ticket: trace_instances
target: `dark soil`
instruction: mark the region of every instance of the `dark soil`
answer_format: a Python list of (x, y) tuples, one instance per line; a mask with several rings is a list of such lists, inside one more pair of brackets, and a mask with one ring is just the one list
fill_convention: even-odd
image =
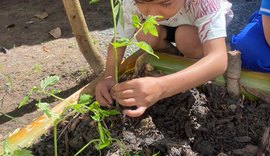
[[(107, 123), (112, 136), (123, 141), (126, 145), (121, 148), (116, 143), (102, 151), (101, 155), (123, 155), (124, 148), (132, 155), (151, 155), (155, 154), (172, 156), (185, 155), (216, 155), (220, 156), (231, 155), (255, 155), (260, 147), (261, 138), (269, 148), (269, 128), (269, 117), (270, 105), (260, 101), (255, 103), (245, 100), (236, 101), (225, 93), (224, 88), (215, 86), (211, 84), (207, 84), (187, 92), (161, 101), (152, 107), (140, 118), (124, 118), (120, 116), (110, 118)], [(0, 141), (7, 137), (13, 131), (30, 123), (41, 114), (36, 110), (35, 101), (31, 101), (22, 109), (17, 109), (18, 104), (21, 100), (34, 85), (38, 85), (41, 79), (49, 75), (59, 75), (61, 80), (57, 87), (62, 90), (60, 96), (66, 98), (94, 78), (93, 72), (81, 54), (72, 33), (61, 1), (25, 0), (0, 0), (0, 7), (0, 97)], [(63, 123), (59, 126), (59, 155), (73, 155), (90, 140), (98, 137), (96, 126), (89, 116), (78, 116)], [(105, 56), (107, 46), (112, 34), (111, 30), (112, 26), (110, 10), (107, 1), (103, 0), (97, 5), (89, 6), (86, 0), (81, 1), (86, 19), (97, 44), (101, 46), (100, 51)], [(233, 34), (238, 33), (248, 20), (251, 13), (259, 8), (260, 0), (230, 0), (233, 4), (233, 9), (235, 16), (228, 28), (228, 42)], [(35, 155), (40, 156), (47, 155), (53, 155), (52, 135), (48, 134), (41, 139), (32, 149)], [(55, 27), (61, 27), (62, 35), (60, 39), (54, 39), (47, 33)], [(91, 145), (80, 155), (97, 155), (101, 154)], [(42, 20), (34, 17), (35, 13), (45, 12), (49, 14), (48, 18)], [(56, 103), (52, 99), (45, 97), (41, 100)], [(11, 88), (8, 81), (12, 82)], [(263, 135), (266, 128), (268, 131)]]
[[(224, 88), (208, 84), (197, 89), (193, 89), (184, 93), (162, 100), (152, 107), (140, 118), (132, 118), (112, 117), (108, 123), (110, 132), (112, 136), (123, 141), (125, 148), (121, 148), (115, 142), (112, 147), (107, 148), (101, 152), (101, 155), (124, 155), (123, 149), (125, 149), (132, 155), (138, 154), (148, 156), (158, 153), (160, 155), (177, 156), (182, 155), (184, 156), (197, 155), (213, 156), (240, 155), (244, 156), (249, 155), (255, 155), (258, 151), (263, 133), (269, 124), (270, 105), (262, 102), (257, 102), (241, 101), (233, 102), (231, 97), (227, 95)], [(59, 140), (60, 146), (60, 155), (73, 155), (84, 145), (93, 139), (99, 137), (96, 125), (89, 117), (85, 116), (74, 120), (81, 120), (78, 122), (73, 120), (69, 125), (65, 133)], [(53, 151), (52, 138), (41, 141), (34, 148), (35, 155), (52, 155)], [(94, 146), (90, 146), (80, 155), (99, 155), (99, 151), (95, 150)]]

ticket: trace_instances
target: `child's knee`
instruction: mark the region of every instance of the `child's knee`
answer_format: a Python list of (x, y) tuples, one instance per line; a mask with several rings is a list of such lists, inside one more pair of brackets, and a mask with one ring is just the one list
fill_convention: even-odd
[(176, 31), (175, 38), (176, 45), (179, 51), (185, 55), (186, 57), (195, 58), (199, 58), (203, 57), (203, 49), (198, 35), (198, 31), (196, 27), (192, 26), (185, 25), (183, 26), (179, 26)]

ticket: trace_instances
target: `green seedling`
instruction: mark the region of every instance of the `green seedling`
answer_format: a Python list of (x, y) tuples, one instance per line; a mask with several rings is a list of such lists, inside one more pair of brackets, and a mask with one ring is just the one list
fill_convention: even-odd
[(0, 63), (0, 76), (3, 77), (5, 84), (6, 85), (8, 89), (7, 90), (9, 93), (12, 89), (13, 83), (11, 77), (7, 74), (5, 73), (2, 65)]
[(24, 149), (20, 149), (16, 150), (13, 152), (11, 151), (14, 151), (10, 149), (12, 148), (6, 139), (3, 143), (3, 146), (4, 152), (2, 156), (33, 156), (32, 151)]
[(34, 64), (34, 67), (31, 69), (37, 74), (41, 73), (41, 65), (39, 64)]
[[(65, 117), (77, 112), (84, 114), (89, 111), (95, 114), (90, 117), (97, 122), (98, 127), (97, 127), (100, 138), (91, 140), (91, 141), (75, 154), (76, 156), (80, 153), (88, 146), (94, 142), (96, 148), (99, 150), (103, 149), (111, 144), (112, 141), (117, 141), (117, 139), (113, 139), (110, 135), (110, 133), (106, 127), (104, 120), (104, 118), (113, 115), (119, 114), (119, 112), (115, 110), (102, 110), (99, 106), (98, 102), (92, 102), (92, 97), (88, 95), (82, 95), (78, 103), (72, 104), (65, 100), (55, 95), (59, 91), (54, 89), (47, 92), (47, 87), (52, 86), (59, 81), (59, 77), (55, 76), (50, 76), (41, 81), (40, 87), (33, 87), (29, 93), (22, 101), (19, 105), (20, 108), (29, 100), (31, 96), (35, 93), (40, 94), (38, 95), (44, 94), (48, 96), (51, 96), (59, 100), (67, 102), (68, 106), (62, 114), (58, 115), (51, 111), (48, 103), (42, 102), (39, 97), (38, 102), (36, 105), (47, 117), (51, 118), (51, 117), (55, 118), (54, 127), (54, 140), (55, 156), (57, 156), (57, 124)], [(160, 16), (148, 16), (145, 22), (141, 23), (139, 17), (135, 15), (132, 18), (133, 26), (138, 30), (131, 39), (121, 38), (118, 40), (116, 40), (116, 22), (117, 18), (122, 26), (124, 27), (123, 15), (122, 2), (121, 0), (110, 0), (112, 10), (114, 29), (114, 37), (112, 43), (114, 54), (114, 65), (115, 79), (118, 83), (117, 48), (133, 45), (138, 47), (148, 53), (156, 57), (159, 57), (154, 54), (153, 50), (150, 45), (143, 41), (137, 42), (134, 40), (140, 31), (142, 31), (146, 34), (150, 33), (150, 34), (154, 36), (158, 36), (158, 33), (156, 27), (158, 24), (156, 21), (157, 18), (163, 18)], [(89, 0), (90, 5), (97, 2), (99, 0)], [(66, 115), (65, 113), (71, 109), (73, 110)]]
[(97, 122), (97, 129), (99, 134), (99, 138), (91, 140), (91, 141), (75, 154), (76, 155), (82, 152), (85, 148), (91, 144), (94, 144), (97, 150), (103, 149), (109, 146), (113, 141), (117, 141), (117, 139), (112, 138), (109, 131), (106, 127), (107, 127), (104, 121), (105, 118), (114, 115), (121, 114), (116, 110), (105, 110), (101, 109), (99, 103), (96, 101), (94, 101), (92, 96), (86, 94), (82, 94), (79, 99), (77, 103), (70, 103), (64, 99), (56, 95), (56, 94), (60, 92), (59, 90), (52, 88), (59, 80), (59, 76), (49, 76), (43, 80), (42, 80), (39, 87), (34, 86), (28, 94), (24, 98), (19, 105), (19, 108), (26, 104), (31, 97), (35, 94), (41, 95), (37, 97), (40, 97), (44, 94), (48, 96), (54, 97), (56, 99), (66, 102), (67, 106), (63, 112), (63, 113), (59, 115), (54, 113), (50, 108), (49, 104), (41, 101), (41, 97), (37, 99), (38, 103), (36, 105), (47, 117), (55, 119), (54, 124), (54, 144), (55, 156), (57, 156), (57, 127), (58, 123), (69, 116), (74, 115), (72, 114), (78, 113), (85, 114), (89, 112), (92, 114), (91, 117), (93, 120)]
[[(8, 93), (12, 90), (13, 84), (12, 80), (10, 76), (11, 75), (9, 75), (5, 73), (2, 65), (0, 63), (0, 78), (2, 78), (3, 76), (4, 86), (0, 88), (1, 91), (3, 88), (4, 92), (4, 93), (2, 97), (0, 97), (0, 108), (3, 107), (4, 99), (7, 94)], [(0, 114), (5, 116), (11, 119), (13, 119), (15, 118), (5, 113), (0, 111)]]
[[(155, 26), (159, 24), (158, 23), (155, 19), (164, 18), (161, 16), (148, 16), (145, 21), (142, 24), (141, 21), (137, 15), (133, 15), (132, 18), (132, 24), (136, 29), (137, 27), (137, 31), (131, 39), (124, 38), (116, 39), (117, 35), (116, 26), (117, 28), (117, 19), (120, 24), (121, 24), (123, 28), (125, 27), (124, 22), (123, 11), (122, 4), (122, 0), (110, 0), (111, 8), (112, 9), (113, 23), (114, 28), (113, 31), (114, 36), (111, 45), (113, 46), (114, 60), (114, 74), (116, 82), (117, 84), (118, 82), (118, 66), (117, 62), (118, 62), (117, 48), (125, 47), (134, 45), (146, 52), (158, 58), (158, 56), (154, 54), (154, 52), (151, 46), (145, 42), (143, 41), (138, 42), (134, 40), (138, 34), (138, 33), (142, 31), (146, 34), (150, 33), (150, 34), (154, 36), (158, 36), (158, 32)], [(89, 0), (90, 5), (91, 4), (96, 3), (99, 1), (97, 0)], [(116, 105), (118, 109), (119, 107), (118, 103), (117, 102)]]

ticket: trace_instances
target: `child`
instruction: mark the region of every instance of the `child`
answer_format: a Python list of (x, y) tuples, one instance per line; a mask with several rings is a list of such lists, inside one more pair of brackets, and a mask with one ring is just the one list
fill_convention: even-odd
[[(225, 41), (226, 33), (226, 24), (232, 19), (231, 4), (225, 0), (123, 0), (123, 9), (124, 13), (125, 27), (118, 25), (118, 31), (121, 37), (131, 38), (136, 30), (132, 25), (131, 16), (136, 13), (142, 21), (147, 15), (160, 15), (165, 18), (157, 22), (161, 25), (157, 27), (160, 36), (156, 37), (149, 35), (145, 35), (141, 31), (137, 36), (137, 41), (144, 41), (151, 45), (154, 50), (165, 49), (169, 47), (171, 42), (175, 42), (178, 50), (186, 57), (200, 60), (193, 65), (185, 69), (172, 74), (160, 77), (149, 77), (139, 78), (124, 82), (115, 85), (113, 65), (114, 67), (112, 46), (109, 46), (106, 66), (105, 77), (96, 87), (96, 99), (102, 106), (110, 106), (114, 99), (124, 106), (136, 106), (136, 110), (126, 109), (122, 112), (131, 117), (136, 117), (142, 115), (146, 109), (154, 104), (159, 100), (176, 94), (198, 86), (224, 73), (227, 66), (227, 53)], [(124, 55), (125, 48), (118, 49), (119, 64)]]
[(232, 38), (231, 43), (232, 49), (240, 50), (241, 54), (242, 66), (247, 69), (257, 71), (270, 73), (270, 1), (268, 0), (262, 0), (260, 11), (255, 12), (251, 17), (249, 22), (245, 27), (238, 35), (234, 35)]

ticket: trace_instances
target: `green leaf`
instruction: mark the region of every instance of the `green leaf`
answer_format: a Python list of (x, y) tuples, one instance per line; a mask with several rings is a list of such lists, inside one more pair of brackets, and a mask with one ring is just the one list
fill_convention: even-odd
[(105, 142), (105, 138), (102, 126), (100, 122), (98, 122), (98, 130), (100, 138), (100, 142), (103, 142), (101, 143)]
[(54, 114), (52, 111), (51, 111), (48, 103), (39, 102), (39, 103), (36, 104), (36, 105), (40, 110), (41, 111), (49, 118), (50, 118), (55, 115)]
[(40, 85), (42, 90), (44, 91), (46, 88), (46, 87), (55, 85), (59, 80), (60, 79), (59, 76), (49, 76), (47, 77), (43, 80), (42, 80)]
[(159, 23), (157, 22), (155, 16), (148, 16), (145, 21), (145, 23), (156, 25)]
[(8, 140), (4, 140), (3, 143), (4, 155), (8, 155), (12, 154), (12, 149), (11, 151), (10, 146)]
[(148, 24), (143, 27), (143, 31), (146, 35), (149, 31), (150, 34), (156, 37), (158, 37), (158, 32), (156, 26), (152, 24)]
[(105, 140), (107, 141), (101, 143), (101, 142), (98, 144), (97, 149), (100, 150), (104, 148), (109, 146), (111, 143), (109, 140)]
[(112, 115), (117, 115), (121, 113), (117, 110), (102, 110), (102, 113), (104, 117), (106, 117)]
[(98, 2), (100, 0), (89, 0), (89, 4), (94, 4)]
[(59, 89), (53, 89), (52, 88), (51, 93), (55, 95), (56, 94), (60, 93), (62, 91)]
[(90, 105), (89, 110), (94, 112), (96, 110), (100, 109), (100, 106), (98, 102), (96, 101), (95, 101)]
[(138, 16), (137, 15), (133, 15), (132, 18), (132, 26), (136, 28), (139, 28), (140, 26), (140, 20)]
[(110, 134), (108, 130), (103, 127), (102, 126), (100, 122), (98, 122), (98, 130), (100, 138), (100, 141), (98, 145), (98, 149), (102, 149), (110, 145), (111, 143), (110, 139), (109, 141)]
[(119, 17), (118, 22), (120, 22), (120, 23), (124, 30), (125, 26), (124, 18), (123, 11), (123, 7), (120, 7), (119, 14), (119, 15), (118, 19)]
[(159, 152), (156, 153), (151, 156), (157, 156), (161, 153)]
[(31, 90), (30, 94), (34, 93), (32, 92), (37, 92), (39, 90), (37, 86), (34, 86)]
[(18, 107), (19, 108), (21, 108), (23, 106), (29, 101), (30, 97), (29, 96), (25, 96), (21, 102), (20, 103)]
[(75, 104), (74, 106), (73, 104), (71, 108), (75, 110), (77, 112), (83, 114), (87, 113), (88, 111), (87, 107), (83, 107), (85, 106), (81, 104)]
[(153, 17), (156, 19), (154, 20), (159, 19), (163, 19), (165, 17), (158, 15)]
[(114, 14), (115, 17), (113, 18), (116, 18), (119, 12), (121, 6), (119, 2), (114, 6), (113, 10)]
[(149, 31), (150, 34), (157, 37), (158, 35), (157, 28), (156, 30), (156, 25), (158, 25), (158, 22), (155, 20), (158, 18), (164, 18), (161, 16), (148, 16), (143, 24), (142, 23), (143, 29), (143, 31), (146, 35)]
[(130, 40), (126, 38), (120, 38), (120, 39), (116, 41), (118, 42), (111, 43), (114, 48), (118, 48), (128, 46), (130, 44)]
[(141, 49), (150, 54), (158, 58), (160, 58), (156, 55), (155, 55), (153, 50), (150, 45), (143, 41), (139, 41), (141, 42), (137, 42), (135, 43), (136, 45), (137, 46)]
[(96, 101), (94, 102), (89, 106), (89, 110), (94, 113), (94, 116), (91, 116), (92, 119), (96, 121), (100, 121), (101, 119), (100, 110), (101, 110), (98, 102)]
[(91, 117), (93, 120), (98, 122), (99, 120), (100, 122), (100, 116), (98, 115), (93, 115), (95, 116), (91, 116)]
[(111, 43), (114, 48), (118, 48), (128, 46), (130, 44), (130, 40), (126, 38), (120, 38), (117, 42)]
[(32, 151), (24, 149), (20, 149), (15, 151), (13, 156), (33, 156)]
[(92, 96), (85, 94), (84, 94), (80, 95), (80, 96), (78, 104), (82, 104), (85, 105), (89, 103), (92, 99)]

